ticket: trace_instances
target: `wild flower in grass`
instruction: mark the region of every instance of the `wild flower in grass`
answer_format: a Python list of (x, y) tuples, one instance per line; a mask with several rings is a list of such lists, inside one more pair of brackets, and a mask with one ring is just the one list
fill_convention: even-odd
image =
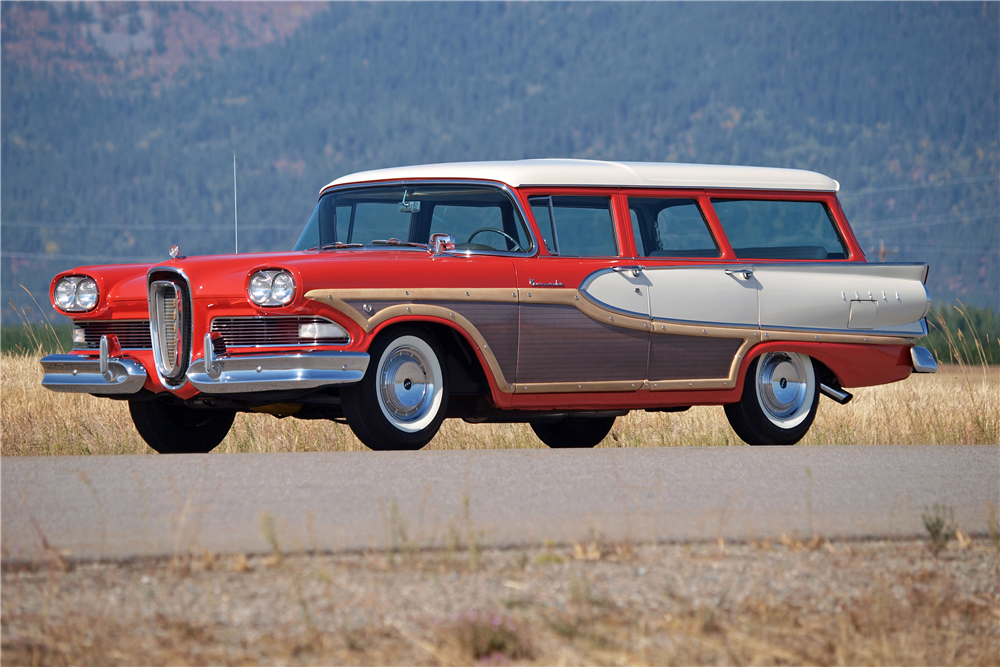
[(926, 507), (922, 517), (923, 523), (929, 535), (929, 547), (936, 557), (946, 548), (947, 544), (955, 535), (955, 524), (953, 508), (936, 502), (931, 508)]
[(449, 626), (442, 630), (445, 636), (468, 657), (483, 664), (504, 664), (511, 660), (530, 659), (533, 655), (533, 650), (524, 628), (510, 618), (497, 612), (468, 611), (456, 616)]

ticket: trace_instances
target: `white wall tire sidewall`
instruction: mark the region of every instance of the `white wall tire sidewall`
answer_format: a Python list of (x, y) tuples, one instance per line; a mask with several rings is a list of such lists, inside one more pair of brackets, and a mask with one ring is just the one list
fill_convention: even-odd
[[(431, 346), (423, 339), (417, 336), (405, 335), (395, 339), (385, 348), (376, 367), (375, 384), (375, 392), (377, 401), (383, 416), (389, 425), (404, 433), (417, 433), (432, 424), (440, 411), (444, 395), (443, 384), (443, 374), (440, 362), (437, 355)], [(422, 417), (412, 422), (405, 422), (397, 418), (384, 402), (381, 390), (381, 378), (383, 370), (387, 361), (396, 350), (404, 346), (408, 346), (417, 350), (424, 358), (427, 364), (426, 370), (431, 376), (434, 382), (434, 388), (430, 407)]]
[(763, 363), (766, 353), (759, 358), (754, 376), (754, 390), (761, 413), (774, 426), (783, 430), (793, 429), (805, 421), (811, 413), (817, 387), (815, 372), (811, 358), (807, 355), (791, 352), (782, 352), (790, 357), (797, 357), (803, 369), (806, 382), (806, 390), (801, 406), (792, 414), (784, 418), (780, 418), (767, 409), (761, 396), (761, 375), (764, 367)]

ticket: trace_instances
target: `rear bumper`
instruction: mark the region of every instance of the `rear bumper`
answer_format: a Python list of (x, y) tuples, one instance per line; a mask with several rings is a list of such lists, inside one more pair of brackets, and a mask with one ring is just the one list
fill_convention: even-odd
[(133, 394), (141, 390), (148, 375), (143, 365), (130, 359), (118, 358), (107, 359), (107, 367), (102, 374), (102, 359), (69, 354), (53, 354), (39, 360), (45, 373), (41, 385), (51, 391), (84, 393), (108, 395)]
[(918, 346), (913, 346), (910, 351), (914, 371), (918, 373), (934, 373), (939, 369), (932, 353), (924, 347)]
[(315, 388), (325, 386), (355, 383), (363, 378), (369, 362), (369, 354), (356, 352), (309, 352), (311, 353), (276, 355), (259, 355), (232, 357), (221, 356), (193, 362), (187, 374), (188, 381), (201, 392), (208, 394), (226, 394)]

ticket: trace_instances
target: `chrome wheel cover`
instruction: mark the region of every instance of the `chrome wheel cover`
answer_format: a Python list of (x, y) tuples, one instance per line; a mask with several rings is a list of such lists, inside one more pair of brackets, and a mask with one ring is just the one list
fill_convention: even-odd
[(402, 336), (391, 343), (382, 354), (377, 368), (376, 387), (378, 402), (384, 416), (397, 429), (407, 432), (418, 432), (432, 422), (439, 411), (442, 399), (441, 382), (442, 373), (439, 361), (431, 347), (421, 338), (414, 336)]
[(756, 385), (758, 402), (765, 416), (774, 425), (784, 429), (793, 428), (802, 422), (810, 412), (816, 390), (815, 375), (810, 357), (792, 352), (771, 352), (761, 356), (758, 362), (756, 376)]

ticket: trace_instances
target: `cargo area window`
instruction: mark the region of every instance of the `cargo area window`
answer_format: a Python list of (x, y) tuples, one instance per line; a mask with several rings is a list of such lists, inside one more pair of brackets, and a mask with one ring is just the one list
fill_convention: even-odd
[(807, 260), (846, 259), (848, 254), (829, 209), (821, 202), (721, 199), (712, 198), (712, 205), (726, 235), (738, 258), (743, 259), (786, 259)]
[(549, 254), (580, 257), (587, 256), (617, 256), (618, 250), (610, 198), (601, 196), (545, 196), (529, 198), (529, 203)]
[(722, 255), (710, 231), (704, 216), (696, 200), (688, 198), (663, 198), (629, 197), (628, 201), (633, 233), (640, 256), (682, 258), (714, 258)]

